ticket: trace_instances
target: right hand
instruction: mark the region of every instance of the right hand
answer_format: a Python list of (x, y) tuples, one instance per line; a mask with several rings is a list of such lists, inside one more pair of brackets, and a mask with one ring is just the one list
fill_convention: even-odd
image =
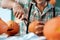
[(35, 31), (36, 29), (35, 34), (39, 36), (43, 36), (43, 25), (39, 25), (35, 27)]
[(17, 3), (16, 2), (13, 6), (13, 12), (16, 18), (17, 16), (18, 19), (22, 18), (23, 13), (24, 15), (24, 11), (22, 7), (22, 6)]
[(43, 36), (43, 28), (45, 24), (43, 21), (38, 21), (40, 22), (36, 24), (38, 25), (35, 27), (35, 34), (39, 36)]

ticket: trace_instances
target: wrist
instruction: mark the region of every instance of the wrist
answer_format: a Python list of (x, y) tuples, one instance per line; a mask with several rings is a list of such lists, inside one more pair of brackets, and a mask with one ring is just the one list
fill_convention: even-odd
[(12, 5), (12, 8), (20, 7), (21, 6), (17, 3), (15, 1)]

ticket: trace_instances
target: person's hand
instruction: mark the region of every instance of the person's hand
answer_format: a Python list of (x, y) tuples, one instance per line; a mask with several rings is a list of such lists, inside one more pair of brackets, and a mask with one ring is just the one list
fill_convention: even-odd
[(24, 13), (24, 11), (22, 7), (22, 6), (17, 3), (16, 2), (13, 6), (13, 12), (15, 16), (16, 17), (20, 19)]
[(38, 24), (35, 28), (35, 34), (37, 34), (39, 36), (43, 36), (43, 28), (44, 24), (42, 23), (38, 23)]

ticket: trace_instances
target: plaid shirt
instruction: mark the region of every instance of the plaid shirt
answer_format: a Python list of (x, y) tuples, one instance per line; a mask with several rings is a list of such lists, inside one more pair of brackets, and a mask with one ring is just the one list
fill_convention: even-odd
[[(45, 22), (52, 18), (53, 18), (53, 10), (52, 9), (53, 7), (54, 6), (49, 3), (48, 4), (44, 9), (42, 13), (40, 11), (36, 6), (36, 4), (34, 3), (31, 10), (30, 17), (30, 22), (34, 21), (35, 20), (41, 20)], [(55, 16), (56, 16), (60, 15), (60, 11), (59, 13), (60, 9), (59, 7), (55, 7)], [(20, 3), (25, 6), (23, 7), (28, 9), (29, 7), (29, 5), (28, 4), (24, 4)], [(27, 1), (30, 2), (32, 1)], [(25, 11), (26, 11), (26, 10), (25, 9)], [(21, 24), (21, 23), (20, 22), (20, 24)]]
[[(50, 19), (53, 18), (53, 8), (52, 10), (53, 6), (54, 5), (52, 5), (48, 3), (48, 4), (45, 8), (41, 14), (40, 10), (36, 7), (36, 4), (33, 4), (31, 11), (30, 18), (30, 22), (34, 21), (35, 20), (43, 20), (41, 21), (45, 22)], [(55, 8), (55, 16), (56, 16), (60, 15), (59, 11), (60, 11), (59, 9), (56, 9), (59, 7)]]
[[(53, 18), (53, 11), (52, 11), (53, 5), (52, 5), (48, 3), (48, 5), (45, 7), (45, 9), (43, 10), (42, 15), (39, 9), (37, 8), (35, 3), (33, 5), (31, 10), (31, 13), (30, 13), (30, 22), (34, 21), (34, 20), (41, 20), (45, 22), (50, 19)], [(60, 9), (58, 7), (55, 8), (55, 16), (60, 15), (59, 11), (60, 11)], [(23, 20), (20, 21), (20, 28), (22, 28), (22, 27), (24, 28), (24, 27), (26, 27), (25, 22)], [(27, 8), (28, 9), (29, 7), (28, 4), (23, 4), (24, 5), (24, 8)], [(20, 30), (20, 33), (24, 33), (24, 31), (21, 31), (25, 29), (22, 29)], [(21, 22), (21, 21), (23, 21)], [(26, 11), (26, 10), (25, 10)], [(17, 20), (18, 20), (18, 19)], [(23, 25), (22, 25), (23, 24)], [(26, 28), (25, 28), (26, 29)], [(25, 31), (26, 31), (26, 30)]]
[[(45, 22), (46, 21), (52, 18), (53, 18), (53, 9), (52, 11), (53, 6), (54, 5), (52, 5), (48, 3), (48, 4), (44, 9), (42, 13), (40, 11), (36, 6), (36, 4), (34, 3), (31, 10), (30, 17), (30, 22), (34, 21), (35, 20), (41, 20)], [(21, 3), (21, 0), (16, 0), (20, 2), (19, 3), (23, 5), (25, 9), (28, 9), (24, 11), (28, 14), (28, 12), (27, 12), (29, 8), (29, 3), (33, 0), (24, 0), (26, 1), (23, 0)], [(56, 16), (60, 14), (59, 11), (60, 11), (59, 8), (56, 8), (56, 12), (55, 10), (56, 13), (55, 14)]]

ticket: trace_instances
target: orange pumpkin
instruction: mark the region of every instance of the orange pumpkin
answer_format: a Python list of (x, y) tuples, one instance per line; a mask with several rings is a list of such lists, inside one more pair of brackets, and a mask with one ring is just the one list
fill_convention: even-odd
[(8, 27), (7, 34), (10, 36), (12, 36), (18, 33), (20, 29), (19, 30), (19, 26), (16, 22), (12, 21), (9, 21), (8, 23)]
[(6, 33), (8, 28), (8, 26), (0, 17), (0, 34)]
[(47, 39), (48, 40), (60, 40), (60, 17), (55, 17), (57, 18), (53, 18), (50, 20), (45, 24), (43, 32), (45, 36)]
[(42, 29), (43, 31), (43, 25), (40, 25), (42, 24), (38, 21), (32, 21), (34, 22), (30, 23), (29, 28), (29, 32), (32, 32), (38, 35), (38, 36), (42, 36), (43, 34)]
[(53, 5), (57, 4), (56, 3), (56, 0), (50, 0), (49, 3)]

